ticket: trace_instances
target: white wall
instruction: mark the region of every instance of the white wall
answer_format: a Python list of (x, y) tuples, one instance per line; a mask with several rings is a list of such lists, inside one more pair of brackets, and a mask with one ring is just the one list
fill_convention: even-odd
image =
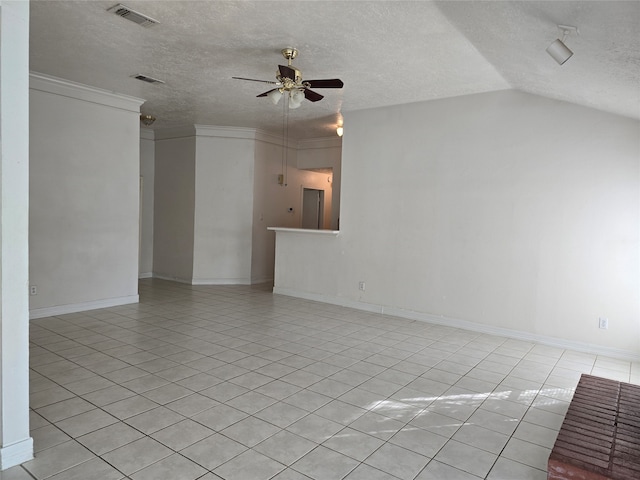
[(139, 107), (143, 101), (44, 76), (31, 75), (30, 92), (30, 283), (37, 286), (37, 295), (30, 297), (31, 316), (42, 316), (137, 301), (139, 229)]
[(29, 460), (33, 457), (33, 442), (29, 430), (29, 304), (28, 300), (29, 180), (29, 3), (0, 0), (0, 471)]
[[(302, 197), (304, 188), (324, 190), (324, 215), (323, 228), (330, 229), (332, 222), (331, 218), (334, 184), (327, 182), (328, 174), (298, 169), (300, 149), (289, 148), (287, 158), (287, 186), (278, 184), (278, 177), (282, 172), (282, 139), (264, 134), (259, 134), (256, 139), (255, 168), (253, 219), (252, 276), (252, 283), (270, 282), (274, 278), (275, 234), (266, 227), (277, 227), (300, 228), (302, 221)], [(308, 167), (313, 168), (317, 165), (323, 165), (323, 168), (331, 167), (333, 158), (327, 154), (324, 164), (318, 157), (314, 159), (316, 163)], [(318, 152), (326, 149), (317, 149)], [(289, 212), (290, 207), (293, 211)]]
[(144, 278), (151, 277), (153, 272), (153, 231), (154, 197), (155, 155), (155, 144), (153, 131), (149, 129), (141, 129), (140, 146), (140, 171), (142, 194), (141, 204), (140, 235), (139, 277)]
[[(153, 276), (197, 284), (245, 284), (269, 282), (273, 280), (274, 252), (274, 233), (266, 229), (271, 226), (301, 227), (302, 195), (304, 187), (325, 191), (323, 228), (331, 228), (332, 216), (333, 184), (327, 181), (329, 174), (297, 169), (296, 148), (288, 149), (287, 187), (278, 185), (278, 175), (282, 173), (282, 138), (248, 128), (195, 125), (191, 127), (155, 131), (155, 177), (153, 263)], [(310, 158), (309, 167), (327, 168), (336, 165), (335, 155), (327, 155), (323, 164), (317, 151), (335, 152), (335, 140), (330, 146), (313, 144), (310, 148), (316, 151)]]
[(190, 283), (193, 275), (195, 187), (195, 154), (196, 142), (193, 134), (171, 138), (158, 138), (156, 133), (154, 185), (154, 211), (153, 266), (154, 276)]
[(196, 196), (195, 209), (193, 284), (251, 284), (251, 264), (253, 200), (254, 132), (240, 129), (227, 129), (219, 127), (209, 127), (197, 125), (196, 130), (196, 164), (195, 187)]
[[(295, 189), (278, 184), (278, 177), (282, 172), (282, 164), (283, 148), (281, 139), (263, 136), (256, 144), (255, 174), (253, 187), (254, 199), (252, 242), (252, 283), (264, 283), (273, 281), (275, 247), (275, 234), (266, 228), (276, 225), (283, 226), (299, 226), (298, 209), (292, 194)], [(294, 162), (296, 153), (295, 149), (288, 149), (287, 157)], [(292, 170), (290, 166), (288, 172), (288, 178)], [(293, 208), (293, 212), (289, 212), (289, 208)]]
[[(350, 134), (344, 137), (340, 236), (306, 239), (283, 234), (276, 261), (276, 291), (408, 316), (503, 333), (513, 332), (633, 356), (640, 352), (639, 267), (640, 196), (638, 122), (578, 106), (511, 91), (507, 91), (355, 112), (346, 117)], [(598, 317), (609, 318), (609, 330), (598, 330)], [(358, 281), (366, 281), (366, 292), (358, 291)], [(305, 255), (312, 248), (317, 255)]]
[(331, 169), (331, 200), (330, 223), (327, 228), (334, 230), (339, 230), (341, 179), (342, 149), (342, 138), (337, 137), (333, 137), (314, 139), (309, 139), (298, 142), (297, 159), (297, 165), (299, 169)]

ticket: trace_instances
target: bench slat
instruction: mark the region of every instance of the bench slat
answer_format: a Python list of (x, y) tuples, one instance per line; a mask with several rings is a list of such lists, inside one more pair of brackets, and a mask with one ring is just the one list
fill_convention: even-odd
[(583, 374), (577, 386), (548, 461), (548, 480), (640, 480), (640, 386)]

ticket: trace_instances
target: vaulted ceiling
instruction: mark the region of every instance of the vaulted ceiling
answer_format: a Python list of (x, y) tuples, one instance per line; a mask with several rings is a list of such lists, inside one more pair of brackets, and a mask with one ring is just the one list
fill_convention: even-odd
[[(282, 130), (283, 108), (255, 95), (270, 89), (269, 85), (232, 79), (236, 76), (275, 81), (277, 65), (287, 65), (279, 51), (291, 45), (301, 52), (293, 62), (306, 79), (341, 78), (345, 88), (316, 90), (326, 97), (317, 103), (307, 102), (289, 113), (290, 136), (307, 138), (333, 135), (343, 113), (355, 110), (512, 88), (640, 119), (640, 1), (298, 1), (121, 1), (127, 6), (161, 22), (146, 28), (106, 11), (118, 1), (75, 1), (31, 0), (30, 70), (145, 99), (142, 111), (157, 116), (156, 128), (197, 124), (259, 128), (276, 133)], [(564, 41), (575, 54), (561, 67), (544, 50), (560, 34), (557, 24), (576, 25), (580, 34)], [(147, 84), (131, 77), (139, 73), (163, 80), (164, 84)]]

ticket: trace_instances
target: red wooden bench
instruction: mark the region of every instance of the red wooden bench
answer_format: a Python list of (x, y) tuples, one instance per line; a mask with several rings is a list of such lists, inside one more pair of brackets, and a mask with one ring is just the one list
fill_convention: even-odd
[(640, 480), (640, 386), (582, 374), (548, 461), (548, 480)]

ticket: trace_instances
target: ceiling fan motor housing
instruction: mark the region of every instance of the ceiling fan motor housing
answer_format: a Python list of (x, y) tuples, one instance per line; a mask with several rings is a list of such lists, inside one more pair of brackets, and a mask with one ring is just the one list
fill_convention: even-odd
[(280, 71), (276, 72), (276, 77), (283, 85), (283, 90), (291, 90), (292, 88), (301, 87), (302, 85), (302, 73), (295, 67), (291, 66), (290, 68), (295, 71), (294, 79), (292, 78), (281, 75)]
[(288, 60), (289, 64), (290, 66), (291, 64), (291, 60), (295, 59), (298, 54), (298, 50), (292, 47), (287, 47), (281, 50), (281, 52), (284, 58)]

